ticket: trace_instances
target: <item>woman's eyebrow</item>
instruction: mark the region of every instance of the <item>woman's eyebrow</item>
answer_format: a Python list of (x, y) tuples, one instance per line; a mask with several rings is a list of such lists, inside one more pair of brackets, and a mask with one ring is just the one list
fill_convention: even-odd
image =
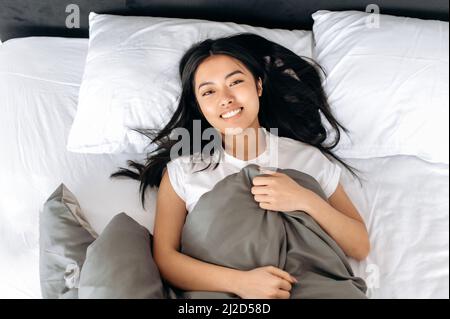
[[(225, 80), (226, 79), (236, 74), (244, 74), (243, 72), (239, 70), (236, 70), (232, 72), (225, 76)], [(205, 85), (212, 84), (214, 83), (212, 82), (204, 82), (198, 86), (198, 90), (203, 86)]]

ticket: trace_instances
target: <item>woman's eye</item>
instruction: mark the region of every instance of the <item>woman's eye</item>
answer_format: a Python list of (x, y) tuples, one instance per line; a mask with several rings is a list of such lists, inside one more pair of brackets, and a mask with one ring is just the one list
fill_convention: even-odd
[[(201, 95), (203, 96), (207, 96), (210, 95), (215, 91), (210, 90), (205, 92)], [(230, 84), (233, 85), (243, 82), (243, 80), (237, 80), (233, 82)]]

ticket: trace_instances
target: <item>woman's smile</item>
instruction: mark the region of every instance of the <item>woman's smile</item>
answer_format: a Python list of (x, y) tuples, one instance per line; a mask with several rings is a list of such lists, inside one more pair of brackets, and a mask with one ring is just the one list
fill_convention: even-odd
[(239, 107), (241, 108), (237, 108), (230, 111), (228, 111), (220, 115), (221, 118), (226, 121), (239, 118), (241, 116), (243, 109), (243, 107)]

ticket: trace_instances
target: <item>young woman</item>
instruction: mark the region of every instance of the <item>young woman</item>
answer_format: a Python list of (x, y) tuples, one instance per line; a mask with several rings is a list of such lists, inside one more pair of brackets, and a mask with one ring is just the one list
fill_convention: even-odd
[[(122, 168), (111, 176), (126, 176), (140, 180), (142, 205), (146, 187), (159, 186), (153, 242), (154, 258), (163, 277), (174, 286), (184, 290), (231, 292), (243, 298), (288, 298), (296, 279), (283, 270), (269, 265), (248, 271), (237, 270), (206, 263), (180, 253), (181, 235), (185, 219), (201, 195), (212, 189), (216, 182), (231, 174), (236, 173), (251, 162), (267, 166), (276, 150), (278, 168), (292, 168), (309, 174), (318, 181), (327, 197), (328, 202), (299, 185), (288, 176), (279, 172), (271, 172), (254, 178), (251, 192), (261, 208), (284, 212), (302, 210), (308, 213), (336, 242), (348, 256), (362, 261), (368, 254), (370, 247), (367, 230), (361, 217), (339, 182), (341, 168), (326, 156), (331, 156), (354, 174), (353, 170), (330, 151), (339, 141), (339, 127), (345, 130), (331, 114), (321, 83), (320, 75), (312, 61), (308, 62), (284, 47), (253, 34), (241, 34), (213, 40), (209, 39), (195, 45), (187, 51), (181, 60), (179, 70), (182, 83), (182, 91), (179, 105), (170, 121), (161, 131), (139, 130), (158, 144), (157, 150), (149, 154), (145, 165), (129, 161), (129, 165), (139, 172)], [(171, 132), (182, 127), (188, 132), (187, 155), (174, 158), (172, 148), (178, 141), (172, 139)], [(202, 138), (199, 142), (195, 126), (196, 120), (202, 130), (214, 129), (221, 138), (221, 148), (203, 152), (210, 141)], [(327, 131), (321, 122), (321, 113), (336, 133), (333, 144), (326, 146)], [(198, 170), (192, 155), (201, 153), (203, 159), (209, 158), (209, 165)], [(269, 149), (272, 141), (276, 141), (277, 150)], [(278, 136), (270, 132), (274, 127), (278, 130)]]

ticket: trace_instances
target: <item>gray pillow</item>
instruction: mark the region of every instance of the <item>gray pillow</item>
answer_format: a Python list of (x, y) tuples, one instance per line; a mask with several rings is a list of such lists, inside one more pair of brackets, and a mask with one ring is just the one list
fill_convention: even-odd
[(148, 230), (124, 213), (120, 213), (112, 219), (93, 244), (88, 247), (86, 260), (81, 270), (79, 288), (79, 298), (92, 298), (99, 299), (114, 298), (121, 299), (126, 298), (139, 299), (144, 298), (157, 299), (166, 298), (166, 292), (158, 269), (152, 257), (152, 237)]
[(85, 260), (87, 247), (94, 241), (97, 235), (85, 219), (78, 202), (74, 195), (70, 192), (64, 184), (61, 184), (46, 201), (40, 214), (39, 225), (40, 236), (39, 240), (40, 248), (40, 260), (39, 264), (40, 276), (41, 290), (43, 298), (78, 298), (78, 294), (77, 289), (80, 270)]

